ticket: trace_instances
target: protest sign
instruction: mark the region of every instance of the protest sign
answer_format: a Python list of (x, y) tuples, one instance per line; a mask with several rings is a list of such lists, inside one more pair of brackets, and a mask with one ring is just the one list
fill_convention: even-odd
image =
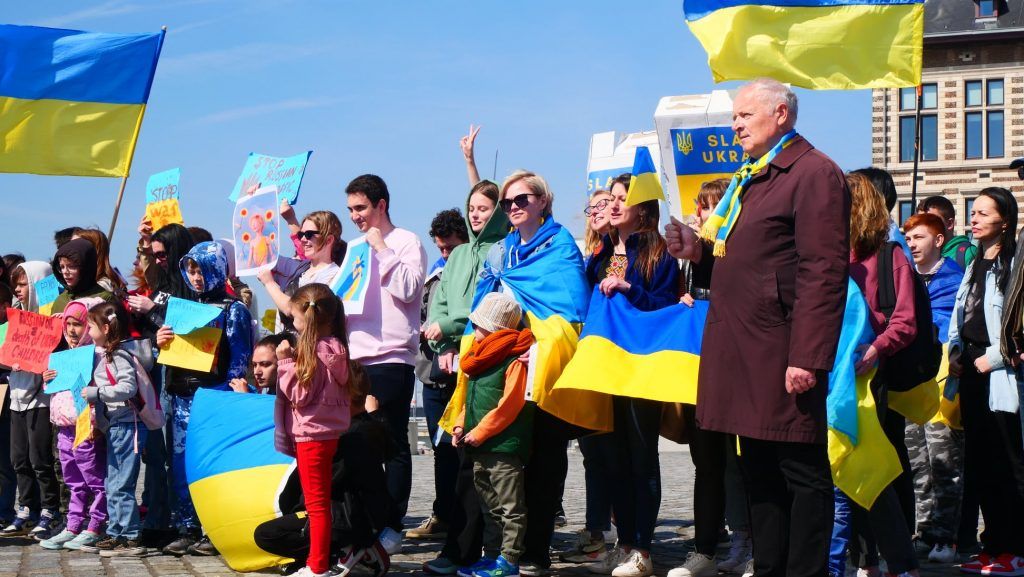
[(6, 338), (7, 330), (8, 323), (3, 323), (5, 324), (0, 325), (0, 345), (1, 347)]
[(180, 167), (152, 175), (147, 181), (146, 190), (146, 216), (150, 221), (154, 231), (158, 230), (168, 224), (183, 224), (180, 208), (180, 192), (178, 187), (180, 178)]
[(89, 382), (92, 378), (95, 356), (95, 345), (88, 345), (53, 353), (49, 356), (48, 368), (57, 372), (56, 378), (45, 386), (45, 393), (52, 394), (67, 390), (71, 390), (77, 381), (82, 380)]
[(207, 325), (219, 316), (222, 309), (216, 306), (191, 301), (171, 296), (168, 301), (164, 324), (170, 327), (176, 335), (189, 334), (199, 328)]
[(38, 303), (40, 307), (51, 304), (57, 299), (61, 292), (62, 287), (54, 275), (52, 274), (35, 282), (35, 290)]
[(236, 205), (233, 215), (232, 226), (237, 276), (254, 275), (261, 270), (273, 267), (277, 262), (280, 251), (280, 242), (278, 210), (278, 197), (276, 188), (272, 186), (259, 189), (253, 195), (242, 197)]
[(87, 387), (87, 382), (81, 377), (77, 377), (75, 384), (70, 387), (70, 391), (75, 404), (76, 412), (80, 414), (88, 409), (88, 401), (82, 397), (82, 390)]
[(276, 327), (277, 309), (267, 309), (264, 313), (261, 320), (261, 324), (265, 329), (271, 333), (275, 332)]
[(62, 322), (60, 318), (51, 317), (17, 309), (7, 308), (8, 321), (6, 339), (0, 347), (0, 364), (12, 367), (18, 365), (20, 369), (29, 372), (40, 374), (47, 369), (50, 353), (60, 342), (62, 334)]
[(279, 196), (283, 200), (287, 200), (291, 204), (295, 204), (304, 174), (305, 168), (312, 151), (308, 151), (289, 157), (283, 158), (273, 157), (255, 153), (250, 154), (232, 192), (229, 197), (231, 201), (236, 202), (254, 188), (263, 188), (276, 185)]
[(373, 273), (373, 261), (371, 249), (364, 236), (348, 244), (345, 258), (337, 275), (331, 285), (333, 292), (340, 297), (344, 304), (346, 314), (361, 314), (363, 310), (366, 296)]
[(212, 369), (222, 332), (221, 328), (211, 327), (203, 327), (188, 334), (176, 335), (170, 342), (160, 349), (158, 360), (159, 364), (206, 372)]

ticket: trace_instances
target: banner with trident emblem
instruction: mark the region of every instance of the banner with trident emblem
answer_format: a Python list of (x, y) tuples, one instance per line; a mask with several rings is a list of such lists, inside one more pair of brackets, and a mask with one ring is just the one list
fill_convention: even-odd
[(674, 128), (670, 130), (681, 211), (684, 215), (693, 211), (698, 191), (704, 182), (721, 178), (731, 178), (745, 158), (741, 145), (730, 127), (720, 126), (701, 128)]

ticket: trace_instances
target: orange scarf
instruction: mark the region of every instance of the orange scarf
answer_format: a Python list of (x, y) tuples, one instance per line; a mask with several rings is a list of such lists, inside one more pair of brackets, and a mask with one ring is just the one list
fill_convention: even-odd
[(501, 330), (494, 332), (478, 342), (474, 342), (466, 357), (460, 360), (460, 369), (468, 375), (472, 377), (483, 373), (511, 356), (518, 356), (528, 351), (534, 342), (533, 333), (527, 328), (520, 331), (509, 329)]

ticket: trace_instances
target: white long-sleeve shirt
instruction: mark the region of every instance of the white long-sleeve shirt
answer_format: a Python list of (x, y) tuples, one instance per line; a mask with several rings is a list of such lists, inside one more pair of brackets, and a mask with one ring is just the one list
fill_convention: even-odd
[(426, 253), (417, 236), (411, 232), (400, 228), (396, 228), (383, 237), (388, 249), (373, 254), (374, 260), (372, 274), (362, 314), (347, 315), (347, 324), (351, 357), (367, 365), (390, 363), (400, 363), (414, 365), (418, 348), (420, 303), (426, 272)]

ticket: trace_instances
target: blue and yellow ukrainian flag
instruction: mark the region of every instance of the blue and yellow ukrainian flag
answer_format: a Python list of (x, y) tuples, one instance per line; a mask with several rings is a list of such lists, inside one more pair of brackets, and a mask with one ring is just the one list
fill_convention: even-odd
[(257, 546), (254, 540), (254, 531), (259, 524), (282, 515), (279, 502), (282, 490), (295, 468), (293, 459), (275, 451), (274, 396), (199, 389), (193, 400), (185, 453), (186, 478), (196, 511), (205, 531), (231, 568), (237, 571), (252, 571), (285, 563), (286, 559), (268, 553)]
[(0, 136), (0, 172), (112, 177), (127, 177), (164, 36), (163, 32), (152, 34), (106, 34), (28, 26), (0, 25)]
[(665, 200), (665, 196), (649, 149), (645, 146), (638, 146), (636, 150), (633, 168), (626, 199), (627, 207), (651, 200)]
[(871, 343), (875, 336), (869, 324), (867, 303), (857, 284), (851, 278), (848, 282), (847, 301), (835, 363), (829, 377), (829, 389), (827, 401), (828, 451), (834, 484), (860, 506), (870, 510), (879, 494), (901, 473), (902, 468), (895, 450), (885, 435), (877, 416), (876, 407), (869, 385), (875, 370), (859, 375), (855, 374), (855, 365), (860, 356), (858, 347)]
[(688, 26), (705, 49), (715, 82), (766, 77), (812, 89), (853, 89), (906, 87), (920, 84), (922, 64), (924, 8), (924, 0), (771, 0), (765, 3), (746, 0), (684, 0), (684, 12)]
[(579, 389), (667, 402), (696, 404), (697, 380), (704, 327), (709, 303), (695, 300), (693, 308), (680, 304), (653, 311), (641, 311), (633, 307), (625, 296), (619, 293), (607, 299), (596, 286), (576, 352), (555, 386), (556, 389)]

